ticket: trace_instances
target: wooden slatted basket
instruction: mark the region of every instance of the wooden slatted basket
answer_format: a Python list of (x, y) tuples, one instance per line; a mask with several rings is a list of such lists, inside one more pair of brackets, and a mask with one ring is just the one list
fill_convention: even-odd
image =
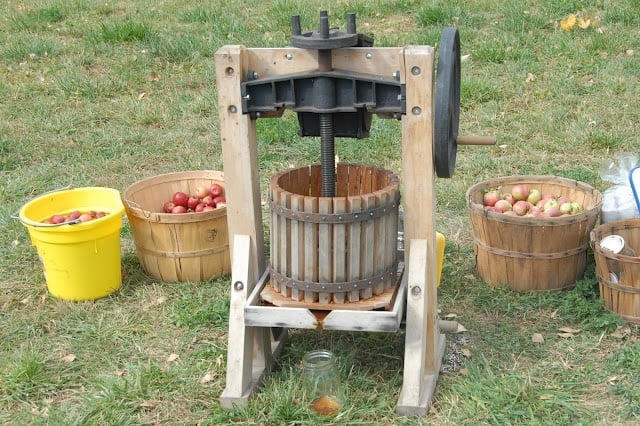
[[(640, 253), (640, 219), (625, 219), (600, 225), (591, 232), (591, 241), (596, 262), (596, 274), (598, 279), (601, 299), (606, 309), (617, 314), (627, 321), (640, 324), (640, 257), (636, 257)], [(600, 241), (608, 235), (620, 235), (624, 240), (626, 246), (631, 248), (636, 256), (632, 256), (624, 254), (616, 254), (601, 247)]]
[(271, 283), (275, 291), (288, 298), (310, 304), (320, 304), (356, 302), (379, 295), (396, 285), (397, 277), (398, 211), (400, 195), (398, 178), (393, 173), (381, 168), (363, 165), (339, 163), (336, 170), (336, 197), (321, 197), (321, 165), (312, 165), (286, 171), (274, 177), (270, 183), (271, 230), (270, 261)]
[(139, 181), (128, 187), (123, 193), (123, 201), (134, 239), (138, 258), (146, 272), (156, 279), (167, 282), (203, 281), (230, 273), (230, 256), (226, 206), (217, 208), (213, 211), (205, 212), (177, 214), (163, 213), (163, 204), (170, 199), (175, 192), (180, 191), (193, 195), (199, 186), (217, 183), (224, 187), (224, 174), (218, 171), (188, 171), (163, 174)]
[[(467, 205), (471, 221), (478, 274), (489, 285), (507, 285), (517, 291), (557, 290), (570, 288), (583, 276), (586, 265), (590, 231), (595, 225), (602, 203), (602, 195), (591, 186), (574, 180), (559, 177), (530, 175), (506, 177), (485, 181), (472, 186), (467, 192)], [(582, 204), (585, 211), (568, 216), (552, 218), (532, 218), (506, 215), (485, 210), (483, 204), (483, 193), (489, 189), (500, 187), (503, 192), (510, 192), (513, 185), (525, 183), (531, 188), (539, 188), (543, 194), (548, 192)]]

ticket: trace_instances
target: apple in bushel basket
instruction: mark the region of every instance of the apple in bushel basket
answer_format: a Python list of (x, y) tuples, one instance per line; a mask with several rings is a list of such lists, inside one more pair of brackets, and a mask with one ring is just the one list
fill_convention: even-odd
[(187, 205), (188, 209), (190, 209), (194, 210), (198, 204), (200, 204), (201, 201), (200, 200), (197, 196), (193, 195), (190, 195), (187, 201)]
[(213, 183), (210, 187), (210, 193), (213, 198), (214, 196), (214, 198), (222, 195), (224, 190), (222, 186), (216, 183)]
[(187, 207), (187, 205), (189, 197), (190, 196), (185, 193), (180, 191), (176, 192), (175, 192), (172, 198), (173, 203), (177, 206), (180, 206)]

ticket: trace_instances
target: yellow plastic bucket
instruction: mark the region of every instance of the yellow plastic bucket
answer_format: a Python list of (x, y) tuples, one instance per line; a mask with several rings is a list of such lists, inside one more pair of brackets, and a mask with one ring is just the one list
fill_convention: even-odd
[[(19, 211), (19, 219), (28, 230), (32, 243), (36, 248), (42, 264), (48, 289), (53, 296), (60, 299), (77, 301), (92, 300), (107, 296), (120, 288), (122, 282), (120, 232), (124, 210), (119, 191), (110, 188), (96, 187), (85, 187), (56, 191), (45, 194), (25, 204)], [(106, 216), (86, 222), (58, 225), (42, 223), (55, 214), (67, 214), (75, 210), (105, 212)]]

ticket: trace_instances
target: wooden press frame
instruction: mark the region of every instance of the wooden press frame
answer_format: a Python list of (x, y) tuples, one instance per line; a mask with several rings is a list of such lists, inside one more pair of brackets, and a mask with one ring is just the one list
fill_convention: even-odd
[(437, 271), (434, 178), (433, 118), (434, 114), (434, 48), (429, 46), (412, 46), (401, 48), (345, 48), (332, 50), (332, 63), (334, 69), (380, 76), (388, 79), (399, 75), (400, 82), (406, 85), (406, 113), (402, 118), (402, 163), (401, 183), (404, 220), (405, 254), (404, 268), (396, 303), (391, 311), (371, 311), (333, 310), (321, 321), (309, 309), (263, 306), (259, 304), (260, 291), (268, 277), (264, 245), (263, 222), (255, 121), (242, 112), (241, 85), (250, 70), (262, 78), (316, 71), (318, 62), (317, 51), (294, 48), (247, 48), (237, 45), (228, 45), (218, 50), (215, 54), (218, 103), (232, 264), (226, 386), (219, 400), (223, 408), (246, 405), (250, 396), (273, 365), (287, 338), (287, 328), (319, 328), (319, 323), (326, 330), (398, 331), (403, 314), (406, 308), (406, 330), (402, 388), (396, 408), (397, 414), (405, 416), (419, 416), (428, 413), (436, 386), (445, 345), (445, 336), (440, 331), (437, 313)]

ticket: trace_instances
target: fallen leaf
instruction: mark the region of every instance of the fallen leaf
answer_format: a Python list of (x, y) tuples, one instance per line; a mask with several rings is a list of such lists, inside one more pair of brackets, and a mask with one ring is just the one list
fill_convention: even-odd
[(159, 75), (156, 71), (152, 71), (150, 75), (150, 81), (155, 82), (159, 81), (160, 80), (160, 76)]
[(73, 354), (68, 354), (63, 357), (62, 358), (63, 361), (68, 362), (72, 362), (76, 360), (76, 356)]
[(30, 297), (27, 297), (23, 299), (20, 302), (21, 304), (26, 305), (28, 304)]
[(526, 78), (525, 81), (527, 83), (528, 83), (535, 80), (535, 75), (531, 73), (528, 73)]
[(588, 28), (591, 24), (591, 19), (589, 18), (584, 19), (582, 18), (578, 18), (577, 20), (577, 24), (580, 28), (584, 29)]
[(542, 394), (541, 396), (540, 394), (540, 399), (543, 400), (549, 400), (554, 398), (554, 395), (550, 394)]
[(461, 351), (462, 355), (466, 358), (470, 358), (471, 356), (470, 350), (465, 348), (464, 347)]
[(626, 52), (627, 55), (630, 56), (634, 55), (635, 51), (632, 49), (627, 49)]
[(460, 374), (464, 376), (468, 376), (469, 374), (468, 369), (463, 367), (459, 371)]
[(581, 332), (581, 330), (580, 329), (576, 329), (569, 327), (561, 327), (557, 330), (560, 332), (564, 333), (577, 334)]
[(114, 375), (119, 376), (123, 376), (125, 374), (126, 370), (119, 369), (119, 370), (114, 371)]
[(145, 92), (141, 92), (138, 96), (138, 100), (140, 100), (144, 98), (146, 94)]
[(213, 379), (214, 378), (212, 373), (208, 372), (199, 380), (200, 384), (205, 384), (211, 382)]
[(575, 335), (572, 333), (557, 333), (558, 336), (562, 338), (573, 338)]
[(176, 361), (179, 357), (179, 355), (175, 353), (172, 353), (167, 357), (166, 362), (172, 362)]
[(615, 385), (619, 380), (620, 379), (616, 376), (612, 376), (608, 378), (608, 383), (611, 385)]
[(457, 314), (453, 313), (449, 313), (451, 314), (447, 314), (443, 317), (446, 319), (454, 319), (458, 317)]
[(221, 353), (216, 359), (216, 365), (219, 369), (222, 365), (223, 361), (223, 356)]
[(575, 14), (571, 14), (566, 17), (560, 21), (560, 25), (563, 30), (565, 31), (569, 31), (575, 26), (576, 22), (577, 19)]
[(471, 55), (469, 54), (465, 55), (462, 55), (461, 58), (461, 62), (464, 62), (470, 59)]
[(545, 340), (544, 339), (543, 335), (539, 333), (534, 333), (531, 338), (532, 342), (537, 343), (544, 343)]
[(460, 333), (468, 331), (462, 324), (458, 323), (457, 329), (456, 329), (455, 333)]
[(162, 304), (166, 301), (166, 297), (165, 296), (161, 296), (143, 305), (143, 310), (147, 310), (151, 308)]
[(630, 332), (630, 328), (625, 326), (618, 326), (616, 330), (610, 334), (613, 337), (619, 338), (621, 339), (627, 336)]

